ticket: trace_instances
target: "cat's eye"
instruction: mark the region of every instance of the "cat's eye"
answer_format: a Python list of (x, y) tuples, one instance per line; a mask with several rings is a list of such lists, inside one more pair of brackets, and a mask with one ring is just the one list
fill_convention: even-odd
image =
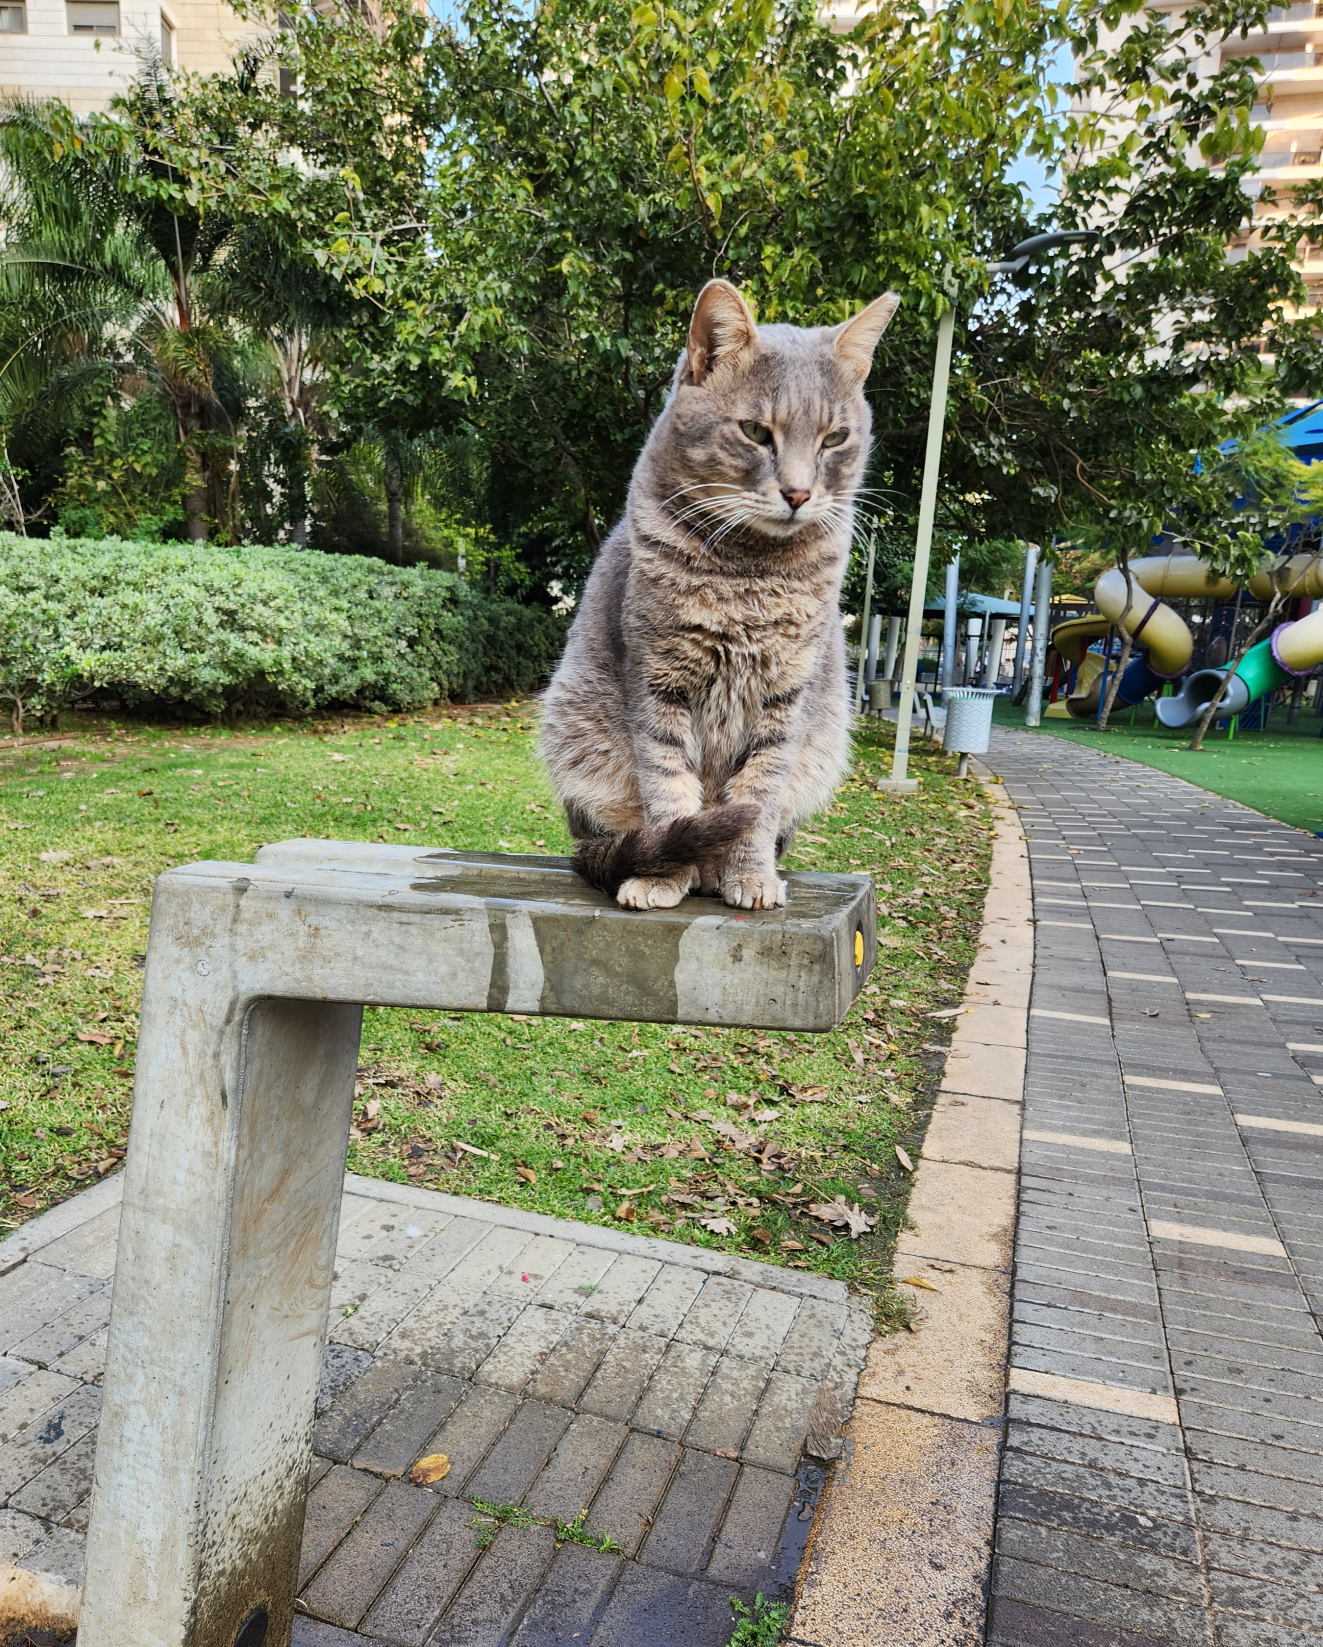
[(758, 445), (767, 447), (773, 445), (773, 437), (771, 429), (760, 423), (745, 420), (740, 426), (746, 437)]
[(847, 438), (849, 431), (842, 429), (829, 432), (822, 441), (823, 449), (840, 446)]

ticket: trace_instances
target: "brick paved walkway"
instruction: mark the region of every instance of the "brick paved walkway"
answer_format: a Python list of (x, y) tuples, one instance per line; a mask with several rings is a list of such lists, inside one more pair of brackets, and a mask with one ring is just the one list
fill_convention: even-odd
[[(349, 1647), (371, 1641), (423, 1646), (725, 1647), (734, 1623), (730, 1597), (779, 1596), (792, 1586), (823, 1474), (804, 1454), (832, 1455), (872, 1333), (870, 1309), (836, 1281), (646, 1238), (358, 1178), (346, 1191), (303, 1555), (295, 1647)], [(0, 1279), (0, 1558), (79, 1584), (119, 1207), (110, 1181), (57, 1211), (67, 1231), (44, 1243), (31, 1225), (28, 1251)], [(621, 1546), (617, 1555), (558, 1540), (552, 1525), (506, 1525), (480, 1550), (472, 1499), (572, 1522), (585, 1511), (587, 1526)], [(430, 1489), (405, 1479), (420, 1457), (447, 1455), (451, 1471)]]
[(1306, 1647), (1323, 1637), (1323, 1148), (1323, 843), (1171, 777), (1038, 734), (998, 733), (988, 760), (1018, 804), (1029, 842), (1038, 928), (1030, 1024), (1006, 1449), (1002, 1469), (990, 1642), (995, 1647)]

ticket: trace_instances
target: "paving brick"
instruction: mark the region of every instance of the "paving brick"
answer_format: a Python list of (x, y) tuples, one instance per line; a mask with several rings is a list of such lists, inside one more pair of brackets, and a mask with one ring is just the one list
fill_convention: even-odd
[(1001, 1518), (1013, 1516), (1047, 1526), (1114, 1541), (1194, 1563), (1199, 1560), (1199, 1543), (1192, 1524), (1186, 1516), (1178, 1521), (1159, 1518), (1139, 1508), (1129, 1508), (1054, 1489), (1018, 1484), (1004, 1477), (997, 1511)]
[[(801, 1300), (765, 1287), (752, 1292), (725, 1346), (726, 1353), (744, 1360), (772, 1364), (776, 1359), (795, 1319)], [(866, 1339), (861, 1349), (867, 1351)]]
[(98, 1387), (77, 1386), (61, 1394), (56, 1403), (38, 1414), (12, 1439), (0, 1446), (0, 1499), (8, 1499), (93, 1428), (98, 1419), (101, 1393)]
[(108, 1324), (110, 1308), (110, 1287), (103, 1285), (73, 1306), (14, 1345), (9, 1353), (18, 1358), (43, 1367), (48, 1367)]
[(618, 1333), (579, 1402), (582, 1410), (620, 1421), (628, 1420), (667, 1347), (666, 1340), (624, 1329)]
[(619, 1557), (568, 1542), (559, 1549), (545, 1579), (511, 1643), (511, 1647), (581, 1647), (590, 1640), (593, 1625), (623, 1566)]
[(588, 1507), (628, 1434), (626, 1425), (580, 1413), (572, 1421), (526, 1495), (525, 1502), (538, 1514), (571, 1522)]
[(720, 1359), (706, 1387), (697, 1411), (684, 1435), (686, 1445), (726, 1456), (737, 1457), (753, 1420), (770, 1372), (770, 1367), (726, 1355)]
[(373, 1364), (372, 1354), (353, 1347), (331, 1343), (327, 1345), (324, 1354), (315, 1414), (320, 1418), (343, 1392)]
[(465, 1394), (466, 1386), (460, 1379), (429, 1371), (416, 1373), (395, 1404), (353, 1455), (353, 1466), (389, 1478), (397, 1478), (405, 1474), (422, 1454), (423, 1446), (445, 1421)]
[(774, 1372), (769, 1379), (753, 1424), (741, 1454), (744, 1462), (792, 1474), (797, 1467), (814, 1401), (820, 1385), (785, 1372)]
[(519, 1298), (488, 1291), (475, 1302), (422, 1358), (426, 1364), (440, 1371), (464, 1378), (471, 1377), (480, 1363), (489, 1355), (525, 1307)]
[(777, 1571), (778, 1541), (796, 1485), (793, 1477), (745, 1465), (741, 1472), (706, 1568), (708, 1577), (743, 1588), (771, 1593), (791, 1575)]
[(734, 1462), (686, 1448), (639, 1556), (648, 1565), (697, 1574), (705, 1564), (708, 1551), (739, 1471)]
[(522, 1617), (544, 1572), (551, 1563), (555, 1548), (554, 1532), (546, 1527), (521, 1528), (507, 1524), (479, 1560), (430, 1639), (428, 1647), (500, 1647)]
[(0, 1354), (8, 1354), (16, 1345), (90, 1296), (104, 1291), (105, 1283), (85, 1275), (64, 1275), (63, 1271), (57, 1269), (42, 1285), (18, 1299), (6, 1309), (0, 1309)]
[(737, 1619), (730, 1603), (730, 1588), (627, 1564), (592, 1639), (592, 1647), (721, 1647), (728, 1641)]
[(573, 1241), (544, 1234), (535, 1237), (512, 1258), (491, 1284), (490, 1291), (520, 1298), (521, 1302), (530, 1302), (552, 1278), (560, 1267), (570, 1258), (576, 1249)]
[(653, 1513), (670, 1479), (682, 1450), (677, 1444), (636, 1432), (628, 1436), (614, 1466), (592, 1503), (587, 1524), (593, 1532), (610, 1537), (627, 1557), (634, 1555), (651, 1525)]
[(834, 1353), (836, 1342), (846, 1323), (847, 1313), (846, 1306), (815, 1299), (804, 1299), (801, 1304), (793, 1324), (781, 1348), (776, 1364), (779, 1371), (810, 1379), (822, 1377), (830, 1366)]
[(368, 1434), (385, 1415), (413, 1379), (417, 1368), (393, 1360), (379, 1359), (343, 1391), (314, 1427), (313, 1450), (340, 1463), (347, 1462)]
[(350, 1629), (355, 1628), (376, 1596), (398, 1566), (438, 1506), (436, 1495), (393, 1481), (381, 1489), (368, 1510), (319, 1571), (303, 1595), (308, 1612), (326, 1621)]
[(451, 1500), (442, 1505), (362, 1622), (363, 1633), (413, 1647), (421, 1647), (439, 1616), (452, 1599), (478, 1557), (473, 1509), (463, 1501)]
[(583, 1313), (593, 1318), (624, 1324), (663, 1266), (654, 1261), (630, 1256), (619, 1256), (596, 1285), (583, 1307)]
[(571, 1319), (558, 1343), (532, 1377), (525, 1392), (532, 1397), (571, 1406), (577, 1402), (605, 1356), (619, 1330), (613, 1324), (584, 1319)]
[(701, 1272), (679, 1265), (664, 1265), (626, 1322), (631, 1329), (668, 1339), (673, 1337), (696, 1298), (703, 1289), (705, 1278)]
[(8, 1562), (21, 1563), (27, 1552), (38, 1545), (46, 1535), (48, 1528), (45, 1523), (28, 1514), (11, 1509), (0, 1509), (0, 1563)]
[(566, 1410), (548, 1403), (526, 1400), (520, 1403), (509, 1423), (466, 1486), (466, 1496), (496, 1504), (519, 1503), (546, 1462), (572, 1419)]
[(436, 1434), (424, 1445), (423, 1455), (442, 1453), (451, 1460), (451, 1470), (432, 1490), (446, 1496), (454, 1496), (460, 1493), (469, 1477), (505, 1427), (517, 1405), (517, 1397), (493, 1386), (473, 1386), (460, 1405)]
[(338, 1464), (330, 1468), (312, 1488), (307, 1498), (298, 1583), (300, 1592), (314, 1573), (357, 1522), (380, 1490), (382, 1483), (370, 1475)]
[(291, 1647), (361, 1647), (361, 1636), (300, 1614), (295, 1614), (291, 1638)]
[(63, 1528), (56, 1528), (49, 1531), (40, 1543), (26, 1553), (22, 1563), (26, 1570), (56, 1578), (80, 1590), (84, 1579), (86, 1538), (84, 1533)]
[(605, 1249), (578, 1245), (542, 1286), (534, 1297), (539, 1305), (569, 1311), (580, 1311), (595, 1293), (596, 1288), (615, 1261), (615, 1255)]
[(674, 1336), (681, 1341), (718, 1351), (723, 1350), (754, 1290), (746, 1284), (717, 1276), (709, 1276)]
[[(1181, 1461), (1175, 1459), (1166, 1480), (1146, 1479), (1149, 1463), (1133, 1448), (1109, 1447), (1104, 1452), (1096, 1442), (1080, 1442), (1080, 1453), (1089, 1455), (1086, 1465), (1020, 1449), (1023, 1444), (1032, 1448), (1042, 1432), (1034, 1432), (1033, 1439), (1026, 1439), (1023, 1426), (1015, 1426), (1009, 1435), (1001, 1469), (1002, 1486), (1015, 1485), (1063, 1493), (1101, 1505), (1119, 1506), (1150, 1518), (1194, 1525), (1194, 1500), (1183, 1478)], [(1145, 1474), (1139, 1475), (1126, 1467), (1135, 1462)]]
[(530, 1305), (525, 1307), (473, 1375), (478, 1382), (490, 1383), (516, 1393), (522, 1390), (531, 1378), (545, 1363), (562, 1335), (577, 1325), (575, 1319), (559, 1311)]
[(680, 1439), (693, 1418), (718, 1358), (715, 1352), (676, 1340), (669, 1344), (631, 1418), (632, 1427), (675, 1439)]
[(10, 1497), (10, 1507), (62, 1524), (73, 1510), (84, 1502), (91, 1490), (96, 1446), (96, 1432), (90, 1429)]
[(987, 1639), (988, 1647), (1171, 1647), (1171, 1637), (1158, 1638), (1131, 1630), (1092, 1624), (1078, 1617), (999, 1596), (993, 1600)]

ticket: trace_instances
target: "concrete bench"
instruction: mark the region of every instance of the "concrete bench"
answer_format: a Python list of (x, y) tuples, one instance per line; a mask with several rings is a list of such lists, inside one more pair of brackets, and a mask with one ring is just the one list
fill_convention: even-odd
[(131, 1131), (80, 1626), (79, 1647), (288, 1647), (311, 1449), (364, 1004), (826, 1031), (844, 1016), (876, 958), (872, 884), (861, 876), (792, 875), (786, 909), (745, 913), (696, 897), (669, 911), (629, 912), (585, 886), (564, 861), (300, 840), (261, 849), (255, 864), (197, 863), (159, 878), (152, 909)]

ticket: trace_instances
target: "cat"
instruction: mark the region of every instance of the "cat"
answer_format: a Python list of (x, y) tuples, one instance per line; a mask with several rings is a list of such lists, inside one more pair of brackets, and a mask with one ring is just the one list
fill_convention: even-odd
[(576, 841), (574, 866), (585, 879), (630, 909), (672, 907), (694, 890), (746, 909), (775, 909), (787, 899), (777, 866), (802, 822), (829, 802), (848, 762), (850, 712), (838, 596), (852, 545), (855, 494), (864, 475), (872, 422), (863, 391), (876, 344), (900, 302), (888, 293), (836, 328), (759, 327), (736, 287), (714, 279), (699, 294), (669, 397), (636, 462), (624, 516), (607, 539), (591, 571), (558, 668), (544, 697), (542, 753)]

